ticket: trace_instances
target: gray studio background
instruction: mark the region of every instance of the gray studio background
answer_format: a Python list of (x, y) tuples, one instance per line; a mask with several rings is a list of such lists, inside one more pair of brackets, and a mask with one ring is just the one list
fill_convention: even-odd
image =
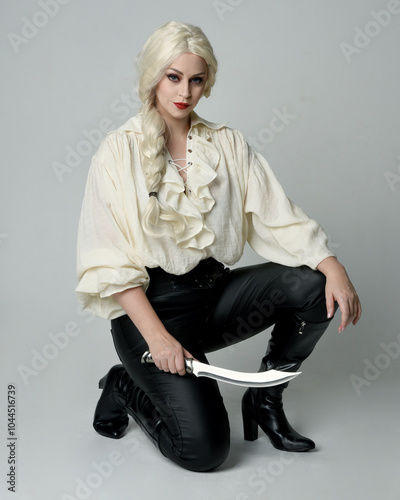
[[(392, 0), (321, 1), (237, 0), (213, 1), (46, 0), (1, 3), (1, 135), (2, 143), (0, 245), (2, 295), (1, 310), (0, 464), (0, 497), (35, 500), (137, 498), (233, 500), (291, 498), (399, 499), (399, 372), (400, 346), (398, 269), (399, 265), (400, 127), (400, 2)], [(106, 129), (116, 128), (139, 111), (139, 102), (132, 92), (135, 82), (135, 58), (145, 40), (157, 26), (174, 19), (200, 25), (209, 37), (221, 66), (211, 97), (198, 105), (197, 113), (212, 121), (228, 121), (231, 127), (238, 128), (267, 159), (290, 197), (321, 223), (329, 235), (331, 246), (345, 265), (364, 305), (361, 323), (338, 335), (339, 315), (285, 396), (286, 406), (297, 426), (315, 439), (321, 448), (317, 453), (291, 456), (274, 450), (264, 437), (253, 443), (243, 442), (240, 417), (241, 388), (220, 384), (232, 423), (232, 451), (227, 463), (213, 474), (196, 474), (181, 470), (158, 455), (133, 424), (124, 442), (102, 439), (90, 427), (98, 396), (97, 381), (117, 361), (107, 321), (82, 313), (75, 298), (75, 254), (77, 225), (89, 164)], [(268, 339), (268, 333), (210, 356), (213, 363), (246, 371), (256, 370)], [(17, 494), (7, 491), (7, 384), (17, 387)], [(262, 261), (248, 247), (238, 266)]]

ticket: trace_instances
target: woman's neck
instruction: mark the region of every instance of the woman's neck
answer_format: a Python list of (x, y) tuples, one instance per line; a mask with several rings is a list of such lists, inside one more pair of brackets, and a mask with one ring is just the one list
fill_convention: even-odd
[(165, 120), (166, 127), (165, 128), (165, 135), (167, 144), (187, 137), (191, 125), (190, 118), (188, 115), (187, 120)]

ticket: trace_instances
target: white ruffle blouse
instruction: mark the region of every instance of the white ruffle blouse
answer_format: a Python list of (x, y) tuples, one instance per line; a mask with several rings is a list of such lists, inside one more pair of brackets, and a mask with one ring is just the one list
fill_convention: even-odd
[(141, 114), (131, 118), (122, 126), (106, 135), (92, 159), (85, 190), (78, 230), (77, 257), (78, 299), (82, 308), (106, 319), (114, 319), (126, 313), (113, 297), (114, 293), (130, 288), (140, 286), (147, 290), (149, 278), (146, 268), (160, 267), (169, 273), (180, 275), (190, 271), (203, 259), (212, 257), (228, 266), (237, 263), (242, 256), (246, 240), (256, 253), (267, 260), (294, 267), (306, 265), (313, 269), (325, 258), (334, 255), (327, 245), (327, 236), (319, 224), (307, 216), (304, 211), (290, 201), (275, 177), (266, 159), (249, 146), (240, 132), (224, 125), (208, 122), (192, 111), (190, 128), (187, 138), (187, 161), (191, 166), (187, 169), (187, 187), (175, 166), (166, 161), (166, 168), (158, 192), (158, 202), (186, 216), (187, 228), (180, 239), (171, 235), (150, 238), (144, 231), (141, 223), (149, 197), (145, 184), (140, 152)]

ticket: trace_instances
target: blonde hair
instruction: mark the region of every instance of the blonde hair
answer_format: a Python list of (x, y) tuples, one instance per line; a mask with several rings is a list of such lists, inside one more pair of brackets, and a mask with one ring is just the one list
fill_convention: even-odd
[[(144, 45), (138, 57), (138, 70), (139, 76), (137, 92), (143, 104), (141, 108), (142, 122), (141, 152), (146, 185), (149, 193), (157, 191), (166, 167), (165, 156), (166, 152), (165, 133), (165, 122), (155, 107), (156, 101), (155, 88), (174, 59), (183, 53), (192, 53), (201, 57), (205, 60), (208, 68), (208, 74), (203, 96), (208, 97), (215, 82), (217, 70), (217, 61), (209, 41), (201, 29), (193, 25), (172, 21), (163, 25), (150, 36)], [(150, 196), (143, 218), (143, 229), (152, 236), (160, 236), (167, 231), (178, 236), (184, 232), (187, 223), (186, 218), (171, 209), (167, 210), (161, 206), (156, 196)], [(162, 221), (171, 223), (163, 225)]]

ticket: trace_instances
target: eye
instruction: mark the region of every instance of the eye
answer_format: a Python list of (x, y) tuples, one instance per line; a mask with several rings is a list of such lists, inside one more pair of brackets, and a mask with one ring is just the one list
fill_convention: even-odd
[(193, 82), (197, 84), (201, 84), (203, 82), (204, 78), (200, 77), (196, 77), (192, 79)]
[(173, 74), (168, 74), (167, 76), (170, 81), (175, 82), (179, 81), (179, 79), (177, 75)]

